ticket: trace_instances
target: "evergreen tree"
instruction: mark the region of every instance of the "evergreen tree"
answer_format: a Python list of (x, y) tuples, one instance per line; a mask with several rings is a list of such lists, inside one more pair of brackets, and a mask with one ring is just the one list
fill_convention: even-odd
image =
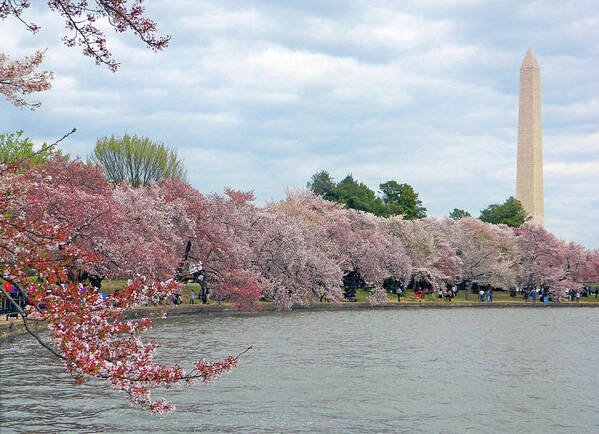
[(380, 184), (380, 189), (383, 194), (382, 200), (387, 207), (389, 215), (394, 215), (401, 214), (405, 220), (412, 220), (426, 217), (426, 210), (413, 187), (406, 183), (400, 184), (393, 180)]
[(371, 212), (372, 212), (373, 204), (376, 198), (375, 196), (375, 192), (363, 183), (358, 183), (350, 173), (341, 181), (336, 185), (335, 193), (339, 202), (346, 204), (348, 208)]
[(334, 180), (328, 172), (324, 170), (315, 173), (307, 184), (308, 189), (317, 194), (325, 197), (325, 199), (334, 200), (335, 198), (335, 191), (336, 185)]
[(495, 224), (505, 224), (512, 227), (520, 227), (525, 222), (531, 219), (531, 218), (524, 209), (520, 201), (511, 196), (502, 204), (490, 204), (487, 208), (482, 210), (479, 219), (484, 222)]
[(449, 216), (451, 219), (456, 221), (461, 219), (465, 217), (471, 217), (471, 213), (462, 209), (454, 208), (454, 210), (450, 212)]
[(411, 220), (426, 217), (426, 210), (417, 194), (409, 184), (399, 184), (395, 181), (389, 181), (380, 185), (383, 196), (377, 198), (376, 192), (363, 183), (359, 182), (349, 174), (337, 184), (326, 170), (314, 173), (306, 185), (312, 192), (322, 195), (325, 199), (345, 204), (346, 207), (371, 213), (378, 216), (386, 217), (401, 214), (405, 220)]

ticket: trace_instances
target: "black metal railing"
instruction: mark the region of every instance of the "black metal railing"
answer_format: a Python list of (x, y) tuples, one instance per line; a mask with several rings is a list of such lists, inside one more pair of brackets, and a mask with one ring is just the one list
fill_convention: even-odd
[[(14, 305), (5, 295), (0, 293), (0, 315), (16, 315), (18, 312), (17, 308)], [(19, 292), (10, 292), (9, 294), (12, 299), (23, 309), (27, 306), (28, 302), (27, 298)]]

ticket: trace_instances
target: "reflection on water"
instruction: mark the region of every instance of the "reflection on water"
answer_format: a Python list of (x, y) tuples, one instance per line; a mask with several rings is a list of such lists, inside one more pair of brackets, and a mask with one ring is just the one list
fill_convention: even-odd
[(130, 407), (119, 394), (94, 381), (77, 388), (56, 361), (27, 337), (1, 344), (0, 431), (65, 432), (177, 432), (184, 431), (233, 432), (245, 431), (280, 432), (348, 431), (489, 432), (599, 432), (599, 332), (599, 311), (592, 309), (533, 309), (463, 310), (395, 310), (308, 312), (238, 316), (184, 316), (156, 322), (151, 334), (161, 341), (160, 360), (188, 363), (201, 357), (219, 358), (236, 353), (253, 343), (255, 349), (243, 356), (239, 367), (213, 383), (155, 395), (165, 397), (178, 405), (175, 414), (153, 417)]

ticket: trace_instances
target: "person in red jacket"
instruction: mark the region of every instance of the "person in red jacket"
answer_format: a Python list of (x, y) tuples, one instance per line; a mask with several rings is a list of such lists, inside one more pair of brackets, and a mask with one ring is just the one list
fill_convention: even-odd
[(417, 298), (418, 296), (418, 301), (421, 302), (422, 302), (422, 290), (419, 286), (416, 292)]

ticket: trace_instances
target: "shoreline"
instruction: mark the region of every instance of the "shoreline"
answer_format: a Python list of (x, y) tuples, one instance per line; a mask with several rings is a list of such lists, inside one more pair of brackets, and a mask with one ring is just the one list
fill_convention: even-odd
[[(283, 312), (306, 311), (376, 310), (385, 309), (413, 310), (426, 309), (465, 309), (469, 308), (480, 309), (527, 308), (537, 309), (560, 308), (599, 308), (599, 303), (587, 302), (538, 303), (508, 302), (474, 302), (447, 303), (427, 302), (420, 303), (411, 301), (398, 303), (385, 303), (373, 306), (366, 302), (321, 303), (305, 306), (300, 305), (294, 306), (292, 310)], [(154, 318), (161, 318), (165, 312), (168, 317), (173, 316), (198, 314), (207, 315), (254, 315), (264, 313), (282, 312), (274, 309), (273, 303), (263, 304), (261, 310), (255, 311), (242, 311), (235, 309), (229, 305), (219, 305), (214, 303), (209, 305), (195, 304), (146, 306), (137, 308), (125, 314), (125, 318), (132, 319), (145, 317)], [(1, 319), (0, 324), (0, 341), (27, 334), (25, 327), (20, 319), (9, 320)], [(46, 325), (42, 322), (30, 321), (30, 327), (35, 331), (41, 331)]]

